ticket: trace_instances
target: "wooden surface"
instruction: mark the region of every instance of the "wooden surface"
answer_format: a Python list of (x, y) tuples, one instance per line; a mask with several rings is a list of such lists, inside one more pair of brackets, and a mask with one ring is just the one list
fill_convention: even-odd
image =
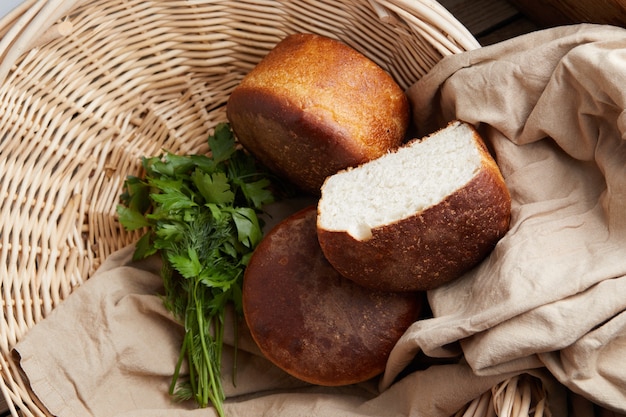
[(513, 37), (537, 30), (541, 27), (531, 20), (509, 1), (505, 0), (439, 0), (438, 2), (448, 9), (474, 36), (483, 46), (489, 45)]
[(626, 0), (510, 0), (516, 7), (541, 26), (554, 26), (577, 22), (608, 24), (617, 26), (626, 27)]

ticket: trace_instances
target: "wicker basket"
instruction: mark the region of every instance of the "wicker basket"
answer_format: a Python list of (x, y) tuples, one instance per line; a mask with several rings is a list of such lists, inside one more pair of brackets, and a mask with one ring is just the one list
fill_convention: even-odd
[(336, 38), (356, 48), (390, 72), (402, 87), (410, 86), (444, 56), (480, 47), (478, 43), (456, 19), (434, 0), (353, 0), (349, 1), (293, 0), (91, 0), (28, 0), (0, 21), (0, 168), (3, 175), (0, 181), (0, 268), (2, 307), (0, 314), (0, 393), (4, 396), (13, 415), (48, 415), (31, 393), (10, 350), (30, 328), (44, 318), (78, 286), (90, 277), (108, 255), (138, 238), (121, 230), (114, 213), (124, 178), (140, 171), (140, 156), (158, 154), (162, 148), (181, 153), (206, 152), (206, 137), (216, 123), (225, 121), (224, 102), (243, 76), (285, 35), (294, 32), (313, 32)]

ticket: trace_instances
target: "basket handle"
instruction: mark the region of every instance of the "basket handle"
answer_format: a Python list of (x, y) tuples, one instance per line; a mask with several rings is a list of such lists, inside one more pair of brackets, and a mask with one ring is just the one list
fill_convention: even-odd
[(67, 30), (71, 31), (71, 26), (67, 21), (57, 25), (59, 19), (68, 13), (79, 0), (28, 0), (8, 14), (0, 23), (2, 27), (12, 23), (11, 27), (4, 35), (0, 41), (0, 84), (3, 83), (10, 69), (23, 53), (34, 47), (59, 35), (69, 34)]

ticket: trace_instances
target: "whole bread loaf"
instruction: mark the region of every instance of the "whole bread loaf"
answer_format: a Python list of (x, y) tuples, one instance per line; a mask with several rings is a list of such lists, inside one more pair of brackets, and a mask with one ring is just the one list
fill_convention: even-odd
[(326, 261), (318, 244), (316, 230), (316, 206), (312, 205), (286, 218), (269, 232), (254, 251), (244, 275), (243, 298), (244, 316), (251, 333), (262, 353), (277, 366), (293, 376), (310, 383), (329, 386), (345, 385), (365, 381), (383, 372), (392, 348), (407, 328), (418, 318), (422, 304), (421, 295), (412, 293), (391, 293), (367, 289), (343, 277)]
[(315, 34), (293, 34), (280, 41), (244, 78), (231, 94), (227, 104), (227, 117), (240, 143), (268, 167), (309, 193), (319, 196), (319, 190), (325, 178), (341, 169), (373, 159), (398, 146), (404, 140), (409, 121), (409, 104), (404, 92), (384, 70), (362, 54), (342, 42)]
[(328, 178), (322, 188), (318, 209), (318, 238), (325, 257), (343, 276), (369, 288), (390, 291), (416, 291), (433, 289), (458, 277), (473, 267), (489, 253), (508, 230), (511, 210), (510, 195), (500, 171), (474, 126), (460, 121), (453, 121), (446, 127), (420, 140), (414, 140), (393, 152), (354, 168), (342, 171)]

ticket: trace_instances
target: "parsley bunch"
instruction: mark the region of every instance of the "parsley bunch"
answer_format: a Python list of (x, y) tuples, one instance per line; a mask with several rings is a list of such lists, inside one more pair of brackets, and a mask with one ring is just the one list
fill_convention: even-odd
[[(120, 223), (127, 230), (146, 229), (145, 233), (136, 243), (134, 258), (140, 259), (159, 252), (163, 261), (161, 274), (165, 287), (164, 304), (184, 325), (185, 333), (178, 362), (172, 378), (170, 393), (180, 399), (194, 399), (201, 408), (212, 404), (222, 417), (224, 397), (220, 374), (226, 304), (232, 303), (237, 313), (242, 315), (242, 280), (245, 268), (254, 249), (262, 238), (261, 223), (258, 216), (264, 205), (274, 200), (269, 174), (262, 170), (251, 155), (236, 146), (234, 135), (228, 124), (222, 122), (208, 139), (212, 155), (178, 155), (167, 153), (159, 157), (143, 158), (144, 177), (129, 176), (125, 182), (120, 204), (117, 209)], [(189, 366), (189, 377), (183, 380), (180, 371), (185, 359)]]

